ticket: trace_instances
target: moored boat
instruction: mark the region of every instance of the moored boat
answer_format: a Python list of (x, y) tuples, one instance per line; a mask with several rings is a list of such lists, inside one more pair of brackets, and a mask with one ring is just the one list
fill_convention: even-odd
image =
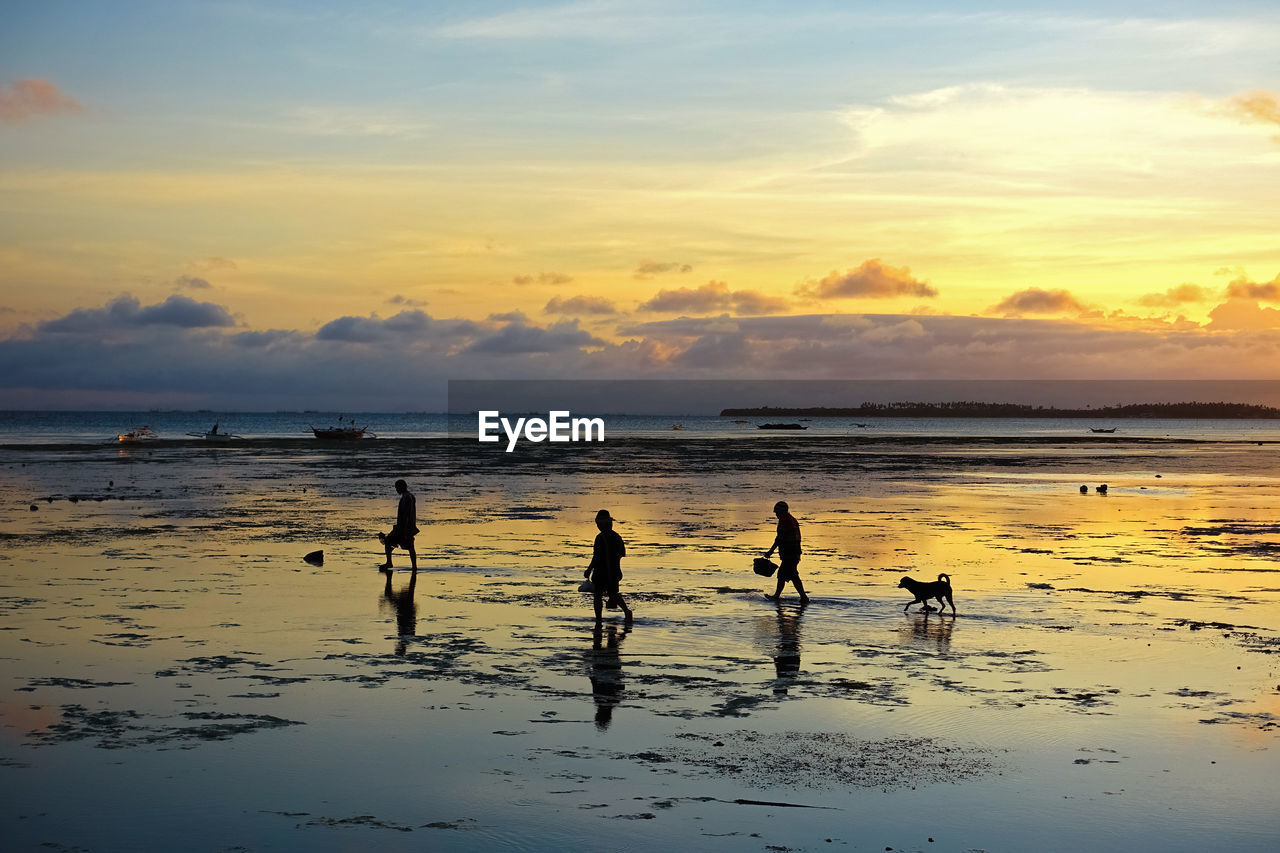
[(798, 423), (768, 423), (758, 425), (758, 429), (775, 430), (806, 430), (808, 427)]
[(154, 440), (158, 438), (158, 434), (148, 426), (142, 426), (129, 431), (125, 433), (117, 434), (116, 439), (118, 443), (140, 443), (146, 441)]

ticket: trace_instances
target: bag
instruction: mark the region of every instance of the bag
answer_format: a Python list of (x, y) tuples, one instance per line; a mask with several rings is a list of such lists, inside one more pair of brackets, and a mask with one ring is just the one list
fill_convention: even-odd
[(757, 574), (764, 577), (771, 577), (779, 567), (767, 558), (760, 557), (753, 560), (753, 571)]
[(578, 587), (578, 592), (589, 593), (593, 593), (595, 589), (593, 582), (590, 580), (584, 580)]

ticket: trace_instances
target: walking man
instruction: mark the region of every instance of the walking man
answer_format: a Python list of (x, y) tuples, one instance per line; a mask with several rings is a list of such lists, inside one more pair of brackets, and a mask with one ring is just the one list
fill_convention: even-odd
[(628, 623), (632, 618), (633, 614), (619, 593), (619, 586), (622, 575), (620, 560), (625, 554), (625, 545), (619, 534), (612, 529), (614, 521), (607, 510), (600, 509), (595, 519), (599, 532), (594, 541), (593, 556), (585, 575), (591, 579), (594, 589), (594, 610), (597, 623), (602, 621), (602, 610), (606, 597), (610, 609), (621, 608)]
[(419, 530), (416, 524), (416, 499), (408, 489), (405, 480), (399, 478), (394, 485), (395, 489), (400, 495), (396, 523), (389, 534), (378, 534), (385, 548), (386, 561), (380, 568), (384, 570), (392, 569), (392, 552), (395, 547), (401, 547), (408, 551), (410, 557), (412, 570), (416, 575), (417, 567), (414, 539)]
[(779, 554), (780, 565), (777, 575), (777, 586), (774, 594), (766, 597), (775, 602), (779, 600), (786, 582), (792, 582), (800, 596), (800, 603), (805, 606), (810, 602), (798, 573), (798, 565), (801, 554), (801, 536), (798, 522), (790, 512), (788, 504), (784, 501), (778, 501), (773, 508), (778, 520), (776, 537), (772, 547), (764, 554), (765, 558), (770, 557), (776, 549)]

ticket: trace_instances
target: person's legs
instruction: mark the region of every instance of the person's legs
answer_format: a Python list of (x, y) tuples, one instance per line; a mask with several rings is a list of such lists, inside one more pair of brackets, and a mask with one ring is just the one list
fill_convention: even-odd
[(793, 579), (793, 583), (800, 597), (801, 604), (804, 605), (809, 603), (809, 598), (804, 589), (802, 581), (797, 573)]
[(594, 611), (597, 624), (602, 621), (603, 602), (604, 596), (604, 591), (597, 586), (594, 592)]
[(409, 554), (411, 562), (412, 571), (416, 574), (417, 569), (416, 552), (413, 539), (410, 539), (405, 546)]
[(393, 567), (392, 560), (392, 555), (393, 545), (389, 538), (385, 543), (385, 562), (380, 568), (385, 569), (389, 569)]

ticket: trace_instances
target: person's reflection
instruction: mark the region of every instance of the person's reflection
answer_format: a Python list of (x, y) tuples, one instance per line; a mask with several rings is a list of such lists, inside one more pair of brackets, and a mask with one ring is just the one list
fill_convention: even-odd
[(775, 694), (786, 695), (790, 685), (799, 673), (801, 663), (800, 618), (803, 611), (779, 605), (776, 613), (778, 636), (773, 655), (775, 666), (776, 676), (773, 689)]
[(386, 582), (382, 598), (379, 602), (379, 610), (385, 610), (388, 606), (394, 610), (397, 624), (397, 639), (395, 650), (396, 656), (403, 656), (406, 652), (409, 639), (416, 635), (417, 608), (414, 598), (417, 576), (415, 571), (411, 576), (408, 586), (398, 591), (393, 590), (392, 585), (393, 572), (384, 570)]
[(603, 731), (610, 725), (614, 708), (620, 703), (625, 686), (619, 652), (619, 647), (631, 629), (630, 623), (624, 623), (620, 633), (617, 623), (604, 624), (598, 622), (594, 625), (592, 650), (586, 654), (593, 699), (596, 707), (595, 724), (597, 729)]

